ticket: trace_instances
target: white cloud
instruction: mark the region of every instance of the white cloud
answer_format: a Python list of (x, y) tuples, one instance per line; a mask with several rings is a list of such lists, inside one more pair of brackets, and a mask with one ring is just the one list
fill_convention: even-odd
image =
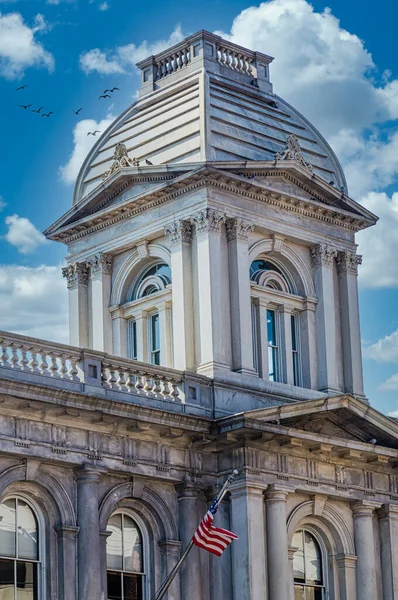
[(110, 51), (105, 51), (98, 48), (92, 49), (80, 55), (80, 68), (87, 74), (93, 72), (97, 72), (105, 75), (117, 73), (123, 73), (132, 68), (139, 61), (153, 54), (156, 54), (182, 40), (184, 36), (179, 25), (178, 25), (171, 34), (169, 38), (150, 43), (143, 41), (140, 45), (130, 44), (118, 47)]
[(100, 3), (98, 7), (100, 11), (107, 11), (109, 9), (109, 5), (107, 1)]
[(68, 184), (73, 184), (79, 172), (80, 168), (88, 153), (100, 135), (94, 136), (87, 136), (88, 132), (98, 130), (102, 133), (106, 130), (113, 121), (115, 117), (109, 114), (106, 118), (98, 122), (92, 119), (87, 119), (79, 121), (75, 126), (73, 134), (74, 143), (74, 147), (67, 163), (60, 167), (60, 174), (63, 181)]
[(61, 273), (61, 267), (41, 266), (37, 268), (31, 268), (14, 265), (0, 265), (0, 329), (40, 338), (66, 343), (68, 342), (67, 307), (67, 289)]
[(0, 213), (7, 205), (7, 204), (4, 200), (2, 196), (0, 194)]
[(394, 363), (398, 364), (398, 329), (391, 334), (379, 340), (375, 343), (365, 348), (364, 349), (364, 357), (372, 359), (381, 362)]
[(4, 237), (9, 243), (16, 247), (21, 254), (29, 254), (35, 251), (38, 246), (47, 243), (47, 241), (43, 234), (38, 231), (29, 219), (14, 214), (14, 215), (6, 217), (5, 222), (8, 227), (8, 231)]
[(37, 33), (46, 31), (48, 27), (42, 15), (37, 15), (35, 19), (32, 28), (25, 24), (21, 13), (16, 13), (0, 14), (0, 76), (10, 79), (20, 78), (26, 69), (33, 66), (46, 68), (51, 72), (54, 68), (54, 58), (35, 37)]
[[(392, 391), (398, 391), (398, 373), (396, 373), (379, 386), (381, 390)], [(390, 416), (398, 417), (398, 411), (394, 411), (393, 413), (389, 413), (389, 417)]]

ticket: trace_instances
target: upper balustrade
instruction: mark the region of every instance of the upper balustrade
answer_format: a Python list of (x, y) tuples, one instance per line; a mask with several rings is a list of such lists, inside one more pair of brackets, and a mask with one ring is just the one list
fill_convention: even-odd
[(245, 83), (250, 83), (256, 88), (266, 91), (273, 91), (269, 79), (269, 63), (274, 59), (267, 55), (247, 49), (206, 31), (200, 31), (172, 47), (154, 56), (150, 57), (136, 64), (142, 73), (142, 86), (139, 95), (144, 95), (163, 85), (163, 80), (171, 81), (170, 75), (187, 73), (201, 67), (206, 67), (211, 70)]

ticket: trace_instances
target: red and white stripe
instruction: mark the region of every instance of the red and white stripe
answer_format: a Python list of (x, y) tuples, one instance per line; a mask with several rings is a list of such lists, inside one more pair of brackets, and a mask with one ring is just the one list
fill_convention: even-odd
[(214, 517), (210, 511), (208, 511), (196, 531), (193, 537), (193, 543), (197, 546), (206, 550), (220, 557), (229, 544), (234, 540), (239, 538), (235, 534), (225, 529), (217, 528), (212, 525)]

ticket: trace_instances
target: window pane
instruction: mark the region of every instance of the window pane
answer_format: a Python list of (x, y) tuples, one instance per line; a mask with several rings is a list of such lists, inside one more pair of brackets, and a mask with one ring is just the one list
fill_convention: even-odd
[(18, 499), (17, 504), (18, 545), (18, 557), (38, 560), (38, 531), (36, 519), (30, 507), (22, 500)]
[(107, 572), (107, 577), (108, 600), (122, 600), (122, 575), (119, 573), (113, 573)]
[(306, 589), (306, 593), (305, 600), (322, 600), (323, 598), (323, 589), (321, 588), (307, 587)]
[(0, 554), (3, 556), (15, 556), (16, 550), (16, 537), (15, 533), (16, 525), (16, 499), (11, 499), (3, 502), (0, 506)]
[(37, 565), (33, 563), (23, 562), (17, 562), (17, 600), (37, 600)]
[(151, 316), (151, 333), (152, 347), (152, 351), (154, 351), (159, 350), (160, 346), (159, 325), (159, 316), (160, 315), (156, 314)]
[(297, 350), (296, 329), (296, 319), (295, 315), (291, 315), (291, 326), (292, 346), (292, 350), (295, 351)]
[(142, 600), (142, 577), (138, 575), (123, 575), (123, 582), (124, 600)]
[(118, 515), (114, 515), (109, 519), (107, 529), (111, 534), (107, 540), (107, 564), (108, 568), (122, 570), (123, 566), (122, 534), (122, 518), (120, 514)]
[(322, 583), (322, 578), (321, 555), (319, 546), (315, 539), (312, 535), (305, 531), (305, 566), (306, 576), (307, 582), (316, 583)]
[(8, 560), (0, 560), (0, 600), (14, 600), (14, 561)]
[(305, 600), (305, 591), (303, 586), (296, 586), (295, 584), (294, 591), (294, 600)]
[(267, 323), (268, 341), (269, 345), (274, 346), (276, 346), (275, 323), (275, 312), (270, 310), (267, 310)]
[(140, 533), (134, 521), (127, 515), (123, 515), (124, 557), (124, 571), (141, 572), (143, 571), (142, 558), (142, 546)]
[(295, 581), (300, 581), (305, 582), (304, 556), (303, 530), (300, 530), (294, 534), (292, 541), (292, 546), (297, 549), (293, 556), (293, 575)]
[(135, 320), (129, 318), (128, 323), (128, 358), (136, 360), (137, 358), (137, 325)]

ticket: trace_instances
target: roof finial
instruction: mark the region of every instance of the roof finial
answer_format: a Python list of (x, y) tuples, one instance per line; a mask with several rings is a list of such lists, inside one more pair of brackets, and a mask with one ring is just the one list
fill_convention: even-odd
[(312, 172), (313, 168), (312, 164), (306, 162), (303, 156), (299, 141), (296, 135), (292, 134), (287, 138), (285, 148), (282, 154), (278, 152), (275, 155), (275, 164), (279, 161), (284, 160), (294, 161), (298, 163), (307, 169)]
[(114, 161), (109, 169), (101, 176), (104, 181), (107, 178), (117, 170), (121, 168), (127, 168), (131, 166), (139, 166), (139, 161), (135, 158), (131, 159), (129, 158), (127, 149), (125, 144), (121, 142), (118, 142), (115, 148), (115, 151), (113, 157)]

